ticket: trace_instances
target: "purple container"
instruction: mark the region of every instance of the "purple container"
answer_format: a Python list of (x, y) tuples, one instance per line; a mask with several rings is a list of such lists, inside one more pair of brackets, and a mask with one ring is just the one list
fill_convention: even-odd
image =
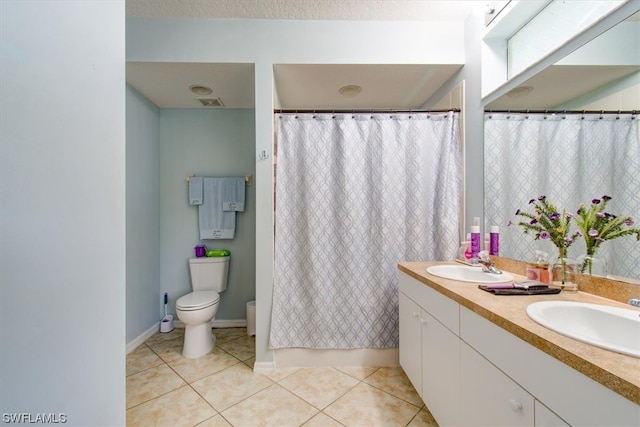
[(195, 256), (198, 257), (204, 257), (206, 253), (206, 246), (197, 246), (193, 249), (195, 249)]

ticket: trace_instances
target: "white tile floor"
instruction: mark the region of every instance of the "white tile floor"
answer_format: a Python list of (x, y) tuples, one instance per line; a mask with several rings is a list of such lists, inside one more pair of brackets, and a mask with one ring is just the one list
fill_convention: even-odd
[(199, 426), (203, 427), (234, 426), (238, 427), (261, 426), (319, 426), (323, 427), (340, 426), (438, 426), (400, 367), (380, 367), (300, 368), (280, 369), (269, 375), (253, 373), (255, 339), (246, 335), (245, 328), (214, 329), (217, 339), (215, 350), (207, 355), (195, 360), (184, 359), (181, 354), (184, 329), (177, 329), (167, 334), (156, 334), (127, 356), (127, 426)]

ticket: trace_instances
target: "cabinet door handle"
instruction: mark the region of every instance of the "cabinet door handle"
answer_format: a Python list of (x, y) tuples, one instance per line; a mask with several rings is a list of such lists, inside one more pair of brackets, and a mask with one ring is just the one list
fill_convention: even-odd
[(420, 322), (424, 325), (428, 324), (427, 323), (427, 319), (424, 318), (420, 318)]
[(521, 403), (515, 400), (516, 399), (511, 399), (509, 402), (510, 407), (513, 412), (521, 412), (523, 408)]
[(416, 312), (412, 312), (412, 316), (414, 317), (418, 317), (418, 313)]

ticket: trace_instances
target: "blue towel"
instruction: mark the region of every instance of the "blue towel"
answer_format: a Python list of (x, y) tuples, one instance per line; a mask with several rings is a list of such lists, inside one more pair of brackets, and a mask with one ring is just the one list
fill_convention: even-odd
[(203, 178), (203, 194), (204, 198), (203, 202), (199, 207), (199, 219), (200, 239), (234, 239), (235, 227), (236, 212), (224, 212), (222, 208), (223, 192), (223, 178)]
[(188, 187), (189, 197), (189, 205), (201, 205), (203, 202), (203, 177), (198, 177), (192, 176), (189, 181)]
[(225, 211), (243, 212), (245, 208), (245, 177), (227, 177), (222, 179), (223, 209)]

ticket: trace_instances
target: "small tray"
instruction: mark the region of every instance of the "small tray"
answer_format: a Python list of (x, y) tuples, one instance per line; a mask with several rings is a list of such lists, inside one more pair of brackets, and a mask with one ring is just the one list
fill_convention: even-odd
[(557, 294), (561, 292), (561, 289), (557, 288), (550, 288), (546, 286), (542, 287), (529, 287), (528, 289), (514, 288), (500, 288), (496, 289), (487, 287), (487, 285), (479, 285), (478, 288), (487, 292), (491, 293), (495, 295), (532, 295), (553, 294)]

